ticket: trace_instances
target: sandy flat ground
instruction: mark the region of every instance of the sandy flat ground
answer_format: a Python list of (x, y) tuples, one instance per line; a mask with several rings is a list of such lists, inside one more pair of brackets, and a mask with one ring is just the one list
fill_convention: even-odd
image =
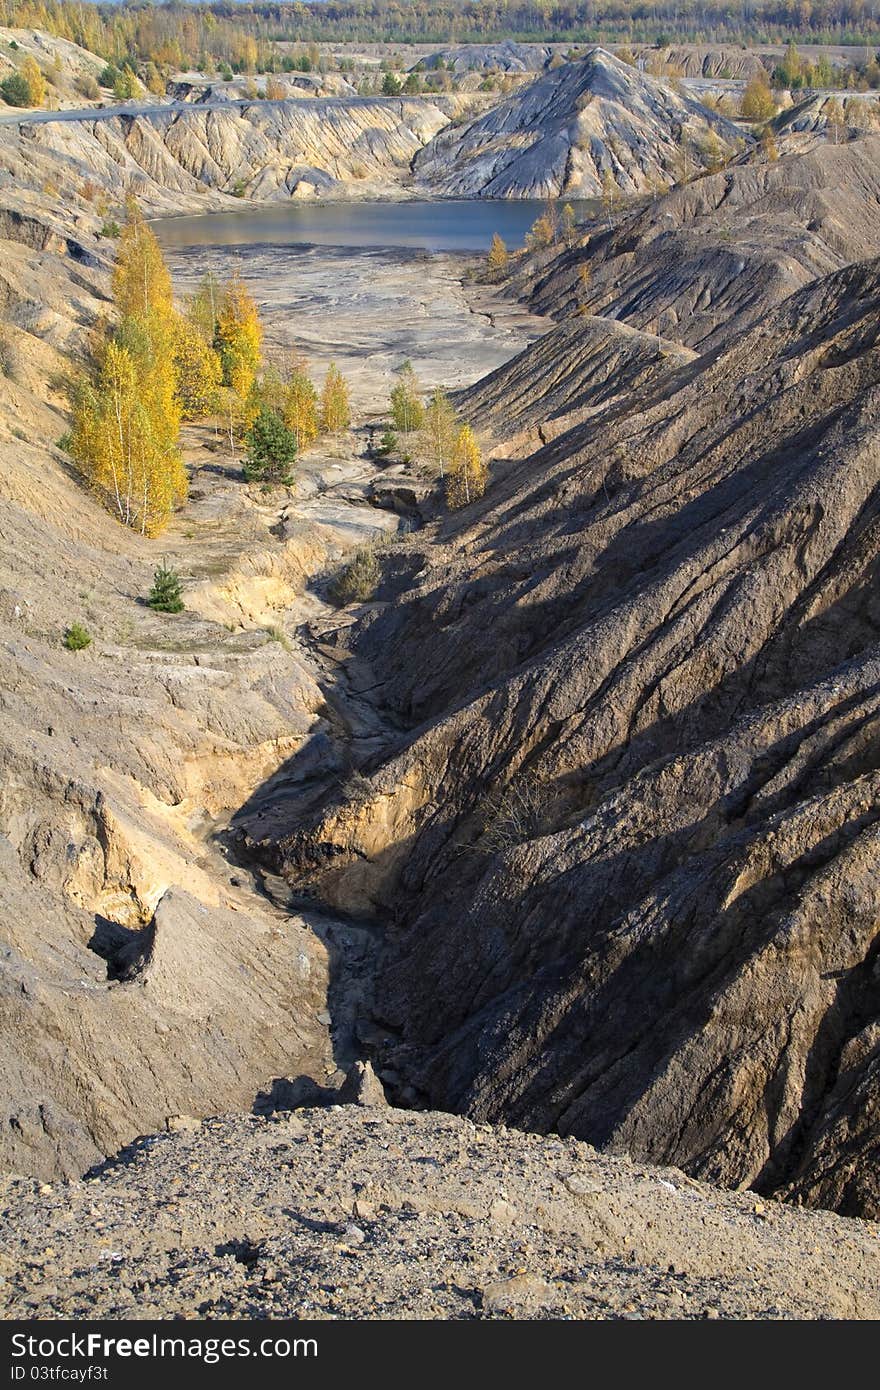
[(260, 306), (270, 354), (297, 349), (306, 355), (316, 381), (320, 381), (330, 361), (335, 361), (349, 382), (354, 413), (362, 418), (385, 413), (395, 370), (409, 357), (425, 389), (440, 385), (455, 388), (466, 385), (495, 368), (552, 325), (490, 291), (462, 280), (468, 268), (478, 264), (475, 258), (401, 250), (377, 251), (320, 247), (260, 246), (246, 251), (199, 247), (165, 252), (178, 294), (189, 293), (208, 269), (224, 278), (237, 269)]

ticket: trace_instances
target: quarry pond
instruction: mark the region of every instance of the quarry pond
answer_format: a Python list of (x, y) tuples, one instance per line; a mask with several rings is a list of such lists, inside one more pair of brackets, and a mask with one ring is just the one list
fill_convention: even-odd
[[(533, 200), (458, 199), (431, 201), (285, 203), (277, 206), (244, 208), (240, 211), (168, 218), (155, 225), (165, 250), (201, 246), (230, 247), (300, 245), (381, 249), (405, 248), (427, 252), (468, 253), (486, 252), (496, 231), (511, 250), (522, 248), (527, 232), (546, 205)], [(571, 203), (578, 221), (587, 216), (596, 204), (580, 201)]]

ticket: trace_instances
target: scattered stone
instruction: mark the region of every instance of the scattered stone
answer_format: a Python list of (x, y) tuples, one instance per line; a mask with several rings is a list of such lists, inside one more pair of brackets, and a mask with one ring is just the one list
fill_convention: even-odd
[(168, 1116), (166, 1120), (166, 1131), (173, 1133), (199, 1130), (201, 1126), (201, 1120), (189, 1115), (182, 1115), (178, 1114)]
[(368, 1107), (384, 1107), (388, 1104), (384, 1089), (369, 1061), (358, 1061), (353, 1064), (339, 1092), (339, 1101), (344, 1104), (355, 1104)]
[(482, 1291), (483, 1308), (490, 1312), (500, 1312), (529, 1305), (538, 1308), (545, 1307), (558, 1300), (556, 1292), (543, 1278), (529, 1274), (523, 1274), (488, 1284)]
[(497, 1199), (490, 1204), (489, 1213), (490, 1220), (499, 1225), (509, 1225), (516, 1219), (517, 1213), (516, 1208), (508, 1201), (504, 1199)]

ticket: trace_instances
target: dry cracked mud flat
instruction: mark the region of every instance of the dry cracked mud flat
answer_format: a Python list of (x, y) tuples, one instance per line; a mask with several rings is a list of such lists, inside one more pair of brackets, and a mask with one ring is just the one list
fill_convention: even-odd
[[(178, 294), (190, 293), (207, 270), (223, 276), (233, 267), (244, 277), (258, 303), (274, 353), (303, 352), (318, 383), (332, 360), (345, 375), (358, 420), (385, 420), (396, 371), (406, 359), (412, 359), (425, 390), (440, 385), (455, 390), (492, 371), (526, 343), (542, 335), (552, 322), (487, 288), (462, 284), (463, 271), (480, 265), (479, 258), (425, 253), (397, 248), (387, 251), (311, 246), (201, 247), (178, 249), (172, 244), (165, 252)], [(211, 236), (211, 218), (202, 235)]]

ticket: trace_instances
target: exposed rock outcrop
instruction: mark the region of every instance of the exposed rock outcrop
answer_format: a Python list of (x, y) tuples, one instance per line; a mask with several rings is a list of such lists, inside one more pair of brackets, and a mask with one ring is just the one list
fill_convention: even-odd
[(669, 85), (646, 76), (598, 48), (584, 59), (559, 66), (463, 128), (452, 129), (433, 141), (413, 162), (417, 178), (436, 192), (451, 196), (509, 197), (598, 197), (603, 191), (603, 177), (624, 193), (637, 193), (668, 186), (682, 174), (686, 160), (692, 168), (707, 165), (724, 150), (732, 151), (740, 137), (731, 123), (688, 97), (679, 96)]

